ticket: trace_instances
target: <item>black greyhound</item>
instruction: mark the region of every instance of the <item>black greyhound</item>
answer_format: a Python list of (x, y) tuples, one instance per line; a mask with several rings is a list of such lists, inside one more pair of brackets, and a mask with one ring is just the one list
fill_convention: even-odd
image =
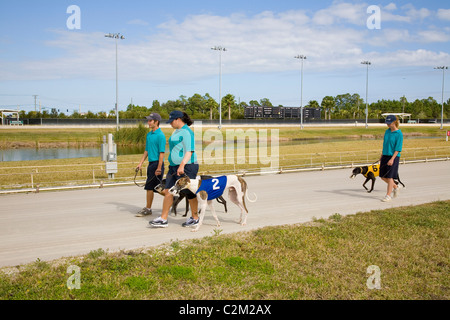
[[(369, 194), (374, 188), (375, 181), (379, 174), (379, 169), (380, 165), (378, 164), (379, 165), (363, 166), (354, 168), (350, 177), (350, 178), (354, 179), (356, 175), (361, 174), (366, 178), (365, 183), (364, 181), (363, 186), (367, 191)], [(394, 180), (394, 183), (398, 184), (400, 183), (404, 188), (405, 186), (401, 181), (398, 175), (397, 176)], [(370, 181), (372, 181), (371, 189), (370, 190), (365, 186), (368, 181), (372, 180)]]

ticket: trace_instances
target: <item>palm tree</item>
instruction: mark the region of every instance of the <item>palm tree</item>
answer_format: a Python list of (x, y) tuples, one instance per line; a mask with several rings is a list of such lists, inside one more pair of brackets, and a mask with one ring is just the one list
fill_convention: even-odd
[(324, 117), (326, 121), (327, 119), (327, 113), (328, 115), (328, 119), (331, 120), (331, 112), (333, 108), (334, 110), (335, 105), (335, 101), (334, 97), (330, 96), (325, 96), (322, 101), (321, 105), (325, 112)]

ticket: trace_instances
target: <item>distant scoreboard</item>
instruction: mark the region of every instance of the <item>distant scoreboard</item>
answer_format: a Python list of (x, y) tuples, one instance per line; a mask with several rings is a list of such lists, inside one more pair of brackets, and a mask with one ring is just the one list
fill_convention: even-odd
[[(246, 106), (244, 112), (244, 116), (246, 119), (265, 118), (283, 119), (296, 118), (300, 119), (301, 112), (299, 107), (276, 107), (254, 106)], [(303, 118), (311, 120), (312, 119), (320, 119), (321, 115), (320, 108), (303, 108)]]

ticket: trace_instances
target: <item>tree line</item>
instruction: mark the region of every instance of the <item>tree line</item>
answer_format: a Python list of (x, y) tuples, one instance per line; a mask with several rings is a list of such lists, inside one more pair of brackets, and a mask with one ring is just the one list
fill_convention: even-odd
[[(119, 109), (119, 119), (141, 119), (153, 112), (159, 113), (163, 119), (168, 119), (170, 112), (174, 110), (181, 110), (189, 114), (192, 119), (219, 119), (219, 103), (207, 93), (203, 96), (197, 93), (190, 97), (182, 95), (177, 99), (161, 103), (155, 99), (150, 107), (129, 104), (124, 111)], [(383, 113), (410, 113), (412, 119), (429, 119), (440, 118), (442, 106), (433, 98), (419, 99), (409, 102), (404, 96), (397, 100), (379, 100), (368, 105), (368, 119), (379, 119)], [(364, 101), (359, 94), (346, 93), (335, 96), (325, 96), (320, 103), (316, 100), (311, 100), (303, 107), (310, 108), (321, 108), (321, 118), (326, 120), (337, 119), (364, 119), (366, 106)], [(235, 96), (227, 93), (222, 99), (222, 119), (243, 119), (245, 106), (256, 106), (275, 107), (267, 98), (245, 102), (237, 102)], [(19, 118), (85, 118), (102, 119), (115, 117), (115, 110), (95, 113), (91, 111), (81, 113), (74, 111), (70, 116), (56, 108), (41, 112), (31, 111), (30, 112), (20, 111)], [(444, 104), (444, 118), (448, 118), (450, 111), (450, 98)]]

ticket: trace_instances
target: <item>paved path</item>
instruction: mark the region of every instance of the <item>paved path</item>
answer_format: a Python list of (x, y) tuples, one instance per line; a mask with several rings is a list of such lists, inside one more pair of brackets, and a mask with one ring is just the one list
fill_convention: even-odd
[[(209, 211), (199, 232), (195, 233), (180, 226), (185, 220), (180, 214), (176, 217), (169, 216), (169, 227), (165, 229), (148, 228), (148, 221), (159, 214), (162, 203), (162, 197), (156, 195), (154, 203), (154, 214), (150, 217), (138, 218), (133, 215), (144, 205), (145, 192), (135, 186), (98, 189), (4, 195), (0, 196), (0, 266), (12, 266), (40, 260), (50, 260), (66, 256), (85, 254), (100, 248), (111, 251), (152, 246), (176, 240), (190, 239), (212, 235), (217, 228)], [(384, 203), (379, 200), (385, 195), (385, 183), (378, 178), (373, 192), (369, 194), (361, 187), (364, 179), (361, 175), (353, 180), (349, 178), (352, 169), (342, 169), (246, 177), (250, 190), (250, 197), (254, 191), (259, 198), (256, 203), (247, 203), (250, 212), (246, 226), (242, 227), (235, 222), (239, 216), (239, 209), (229, 201), (229, 213), (224, 213), (222, 205), (214, 203), (222, 224), (220, 228), (223, 233), (252, 230), (259, 227), (306, 222), (314, 218), (326, 218), (336, 213), (344, 215), (365, 211), (425, 203), (433, 201), (450, 199), (450, 160), (441, 162), (408, 164), (400, 166), (401, 177), (407, 188), (402, 191), (399, 197), (388, 203)], [(179, 212), (184, 212), (184, 205), (179, 205)]]

